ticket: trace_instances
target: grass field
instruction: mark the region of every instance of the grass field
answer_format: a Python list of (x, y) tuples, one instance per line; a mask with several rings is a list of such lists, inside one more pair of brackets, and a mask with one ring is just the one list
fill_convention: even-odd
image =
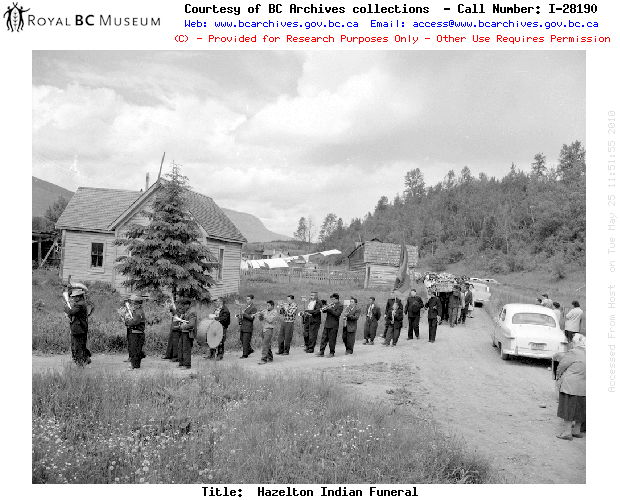
[(486, 461), (465, 449), (463, 443), (438, 431), (432, 421), (423, 415), (401, 414), (391, 408), (359, 400), (322, 377), (297, 376), (289, 378), (259, 377), (234, 366), (209, 365), (190, 378), (178, 378), (162, 373), (158, 376), (134, 378), (127, 374), (95, 373), (72, 366), (60, 372), (33, 375), (32, 483), (410, 483), (474, 483), (501, 482)]

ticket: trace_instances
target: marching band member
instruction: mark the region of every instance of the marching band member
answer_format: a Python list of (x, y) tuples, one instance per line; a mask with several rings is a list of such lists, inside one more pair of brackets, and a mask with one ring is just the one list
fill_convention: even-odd
[(279, 347), (277, 355), (289, 355), (291, 341), (294, 331), (294, 326), (295, 318), (298, 307), (294, 300), (294, 295), (287, 295), (287, 303), (282, 305), (279, 312), (283, 315), (283, 319), (278, 340)]
[(374, 345), (374, 339), (376, 335), (379, 320), (381, 316), (381, 312), (379, 307), (375, 303), (375, 297), (369, 297), (369, 303), (366, 309), (366, 318), (364, 328), (364, 341), (363, 345), (368, 345), (366, 344)]
[(391, 311), (387, 312), (386, 317), (387, 315), (386, 321), (388, 328), (385, 341), (381, 345), (390, 346), (395, 347), (398, 341), (403, 320), (403, 311), (397, 301), (393, 302)]
[(408, 297), (404, 308), (404, 314), (407, 314), (408, 318), (408, 340), (413, 339), (415, 333), (415, 338), (419, 340), (419, 326), (421, 311), (424, 306), (422, 299), (417, 294), (416, 289), (411, 289), (410, 293), (410, 297)]
[(316, 292), (311, 292), (310, 299), (303, 314), (302, 319), (304, 322), (304, 333), (305, 353), (313, 353), (315, 348), (319, 330), (321, 323), (321, 302), (318, 297), (318, 293)]
[(273, 361), (273, 354), (271, 348), (271, 342), (275, 325), (278, 318), (278, 311), (274, 309), (275, 303), (271, 300), (267, 300), (267, 307), (266, 311), (261, 311), (258, 314), (260, 320), (263, 320), (262, 343), (262, 352), (261, 359), (258, 364), (262, 365)]
[(177, 315), (180, 319), (179, 324), (180, 333), (179, 338), (178, 356), (179, 368), (186, 370), (191, 369), (191, 352), (195, 337), (197, 318), (195, 310), (191, 308), (192, 303), (190, 298), (183, 298), (180, 302), (177, 311)]
[(385, 324), (384, 329), (383, 338), (386, 338), (387, 333), (388, 329), (388, 312), (392, 311), (394, 302), (398, 303), (401, 310), (403, 309), (402, 300), (396, 296), (394, 291), (391, 291), (390, 297), (387, 301), (385, 309), (384, 320), (385, 318)]
[(345, 346), (345, 354), (353, 354), (353, 349), (354, 347), (358, 320), (361, 314), (361, 310), (357, 304), (357, 299), (351, 296), (349, 305), (343, 314), (345, 318), (342, 335), (343, 342)]
[(224, 297), (221, 297), (216, 300), (215, 320), (221, 323), (223, 330), (223, 335), (220, 343), (216, 349), (210, 349), (210, 353), (208, 357), (211, 359), (215, 357), (216, 361), (219, 361), (223, 359), (224, 349), (224, 344), (226, 339), (228, 326), (230, 325), (230, 312), (226, 306)]
[(339, 294), (333, 293), (330, 297), (331, 303), (322, 308), (322, 312), (326, 313), (326, 318), (323, 330), (320, 347), (320, 352), (315, 355), (323, 358), (326, 346), (329, 343), (330, 352), (327, 357), (335, 357), (335, 347), (339, 323), (339, 319), (343, 311), (343, 306), (339, 301)]
[(243, 352), (240, 358), (246, 358), (254, 351), (251, 347), (251, 342), (253, 330), (253, 326), (254, 318), (257, 312), (257, 309), (253, 302), (254, 297), (251, 293), (246, 298), (246, 307), (242, 313), (236, 315), (239, 321), (240, 329), (240, 338), (243, 348)]
[(174, 319), (175, 314), (176, 316), (177, 310), (175, 305), (173, 301), (170, 305), (169, 310), (172, 316), (168, 340), (166, 352), (162, 358), (162, 359), (166, 359), (172, 362), (178, 362), (178, 351), (180, 335), (180, 323)]
[(128, 370), (140, 369), (141, 361), (145, 356), (143, 350), (145, 339), (145, 332), (146, 318), (142, 306), (143, 298), (136, 294), (132, 294), (129, 299), (129, 308), (131, 315), (126, 315), (124, 321), (127, 328), (127, 333), (129, 357), (131, 365)]
[(86, 346), (88, 330), (88, 313), (83, 290), (77, 288), (72, 291), (71, 296), (73, 303), (71, 306), (67, 302), (64, 307), (64, 311), (69, 318), (71, 333), (71, 348), (73, 361), (80, 367), (91, 362), (88, 350)]

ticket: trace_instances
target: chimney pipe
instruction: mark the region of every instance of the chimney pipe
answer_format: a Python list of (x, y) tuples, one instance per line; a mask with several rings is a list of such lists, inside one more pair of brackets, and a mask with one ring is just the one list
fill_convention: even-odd
[(147, 171), (146, 176), (146, 184), (145, 191), (148, 190), (150, 182), (150, 175)]

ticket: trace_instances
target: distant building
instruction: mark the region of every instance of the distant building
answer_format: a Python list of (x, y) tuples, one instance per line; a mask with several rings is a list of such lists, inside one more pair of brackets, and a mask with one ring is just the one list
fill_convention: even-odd
[(262, 259), (263, 254), (265, 250), (263, 247), (257, 247), (249, 245), (244, 245), (244, 247), (242, 250), (242, 259), (247, 260), (258, 260)]
[[(56, 228), (61, 232), (61, 255), (59, 273), (63, 282), (70, 274), (75, 281), (100, 281), (107, 282), (120, 292), (125, 294), (131, 292), (121, 284), (126, 278), (115, 270), (116, 259), (125, 254), (125, 248), (112, 243), (132, 224), (148, 225), (149, 221), (141, 212), (149, 210), (155, 194), (161, 187), (161, 183), (157, 182), (143, 192), (111, 189), (79, 188), (73, 196), (56, 224)], [(211, 198), (190, 190), (188, 198), (188, 206), (201, 231), (201, 242), (218, 258), (220, 265), (212, 277), (217, 283), (208, 289), (212, 298), (239, 292), (241, 249), (246, 240), (234, 225)]]
[[(364, 288), (370, 288), (379, 287), (384, 288), (393, 286), (400, 263), (401, 244), (385, 243), (375, 239), (370, 241), (356, 243), (357, 247), (347, 256), (347, 269), (351, 271), (365, 271)], [(413, 274), (413, 268), (416, 268), (418, 264), (418, 247), (407, 245), (409, 273)]]

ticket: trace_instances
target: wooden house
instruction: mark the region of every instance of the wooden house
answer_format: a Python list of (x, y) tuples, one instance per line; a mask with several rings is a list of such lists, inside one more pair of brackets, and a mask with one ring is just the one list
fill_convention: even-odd
[(242, 249), (242, 259), (247, 260), (257, 260), (261, 259), (264, 252), (264, 248), (255, 247), (251, 245), (245, 244)]
[[(347, 260), (347, 269), (350, 271), (365, 271), (364, 288), (387, 288), (393, 286), (399, 268), (400, 260), (401, 244), (384, 243), (376, 239), (374, 240), (358, 243), (356, 249), (349, 254)], [(411, 275), (418, 262), (418, 247), (407, 245), (409, 271)]]
[[(149, 210), (155, 195), (162, 186), (159, 181), (143, 192), (111, 189), (89, 188), (79, 188), (70, 201), (56, 224), (56, 228), (61, 231), (61, 257), (59, 273), (63, 282), (70, 275), (76, 281), (105, 281), (123, 294), (131, 292), (121, 285), (125, 277), (115, 270), (116, 259), (125, 253), (124, 247), (113, 245), (114, 240), (119, 237), (133, 224), (147, 225), (149, 221), (141, 212)], [(212, 298), (239, 292), (241, 249), (246, 239), (210, 197), (190, 190), (187, 200), (189, 209), (199, 226), (202, 235), (201, 241), (220, 262), (220, 268), (213, 270), (215, 283), (209, 290)]]

